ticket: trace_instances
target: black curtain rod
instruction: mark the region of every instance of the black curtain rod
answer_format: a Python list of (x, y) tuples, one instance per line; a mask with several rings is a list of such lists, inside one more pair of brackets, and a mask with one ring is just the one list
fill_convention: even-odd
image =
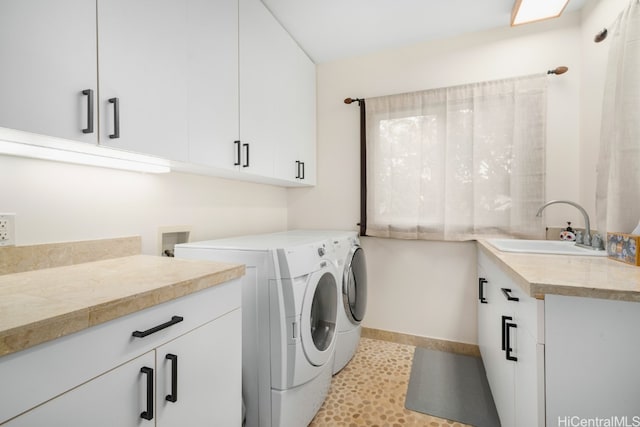
[(366, 206), (367, 200), (367, 179), (366, 156), (366, 112), (365, 99), (353, 98), (346, 98), (344, 101), (345, 104), (352, 104), (354, 101), (358, 103), (360, 111), (360, 222), (358, 223), (360, 236), (366, 236), (367, 222), (367, 210)]

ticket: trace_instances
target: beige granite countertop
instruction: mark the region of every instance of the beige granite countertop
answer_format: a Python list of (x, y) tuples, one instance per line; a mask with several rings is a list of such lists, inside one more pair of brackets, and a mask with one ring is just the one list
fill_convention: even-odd
[(628, 265), (605, 257), (554, 255), (516, 253), (500, 251), (484, 240), (478, 240), (478, 248), (497, 261), (509, 275), (513, 279), (532, 297), (542, 299), (549, 294), (619, 300), (640, 302), (640, 267)]
[(87, 328), (242, 276), (245, 271), (245, 266), (208, 261), (199, 261), (143, 255), (134, 255), (71, 265), (0, 275), (0, 356), (19, 351), (44, 342), (76, 332)]

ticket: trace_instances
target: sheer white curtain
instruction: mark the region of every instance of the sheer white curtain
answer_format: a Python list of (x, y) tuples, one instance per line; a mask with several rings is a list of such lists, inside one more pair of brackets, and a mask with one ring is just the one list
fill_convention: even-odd
[(604, 231), (629, 233), (636, 225), (640, 217), (640, 0), (632, 0), (627, 8), (618, 17), (609, 31), (608, 41), (610, 46), (603, 105), (600, 150), (597, 172), (596, 204), (598, 229), (604, 235)]
[(541, 237), (544, 231), (541, 221), (535, 217), (536, 210), (544, 203), (545, 175), (546, 102), (547, 76), (540, 75), (366, 99), (367, 145), (367, 235), (382, 237), (414, 239), (462, 240), (499, 235), (510, 235), (526, 237)]

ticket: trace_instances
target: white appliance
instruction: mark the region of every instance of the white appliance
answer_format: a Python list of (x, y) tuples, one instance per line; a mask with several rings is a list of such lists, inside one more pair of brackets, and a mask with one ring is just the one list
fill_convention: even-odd
[(340, 271), (341, 277), (341, 295), (342, 305), (338, 308), (336, 353), (333, 370), (334, 374), (340, 371), (351, 360), (357, 349), (361, 334), (361, 322), (365, 316), (367, 297), (367, 280), (365, 255), (356, 233), (336, 238), (335, 253), (341, 267)]
[(354, 355), (357, 349), (361, 334), (361, 324), (366, 310), (367, 294), (367, 286), (366, 263), (364, 252), (360, 245), (357, 232), (353, 231), (325, 230), (294, 230), (286, 233), (292, 236), (326, 237), (333, 246), (333, 250), (328, 253), (335, 263), (340, 279), (340, 294), (336, 328), (337, 336), (333, 374), (337, 373), (347, 365)]
[(319, 236), (297, 236), (284, 233), (275, 233), (176, 245), (175, 254), (179, 258), (205, 259), (246, 264), (246, 272), (242, 284), (243, 341), (243, 395), (246, 408), (246, 426), (305, 426), (309, 424), (326, 398), (331, 380), (336, 339), (336, 323), (339, 293), (337, 268), (328, 256), (333, 246)]

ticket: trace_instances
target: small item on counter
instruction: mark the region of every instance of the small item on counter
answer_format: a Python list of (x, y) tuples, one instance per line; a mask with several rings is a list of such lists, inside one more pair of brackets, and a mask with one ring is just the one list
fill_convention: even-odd
[(629, 264), (637, 266), (640, 266), (640, 258), (637, 249), (640, 242), (640, 235), (620, 233), (607, 233), (607, 241), (606, 248), (609, 258)]
[(571, 227), (571, 222), (566, 223), (568, 224), (567, 228), (562, 230), (560, 233), (560, 240), (569, 241), (576, 241), (576, 236), (573, 229)]

